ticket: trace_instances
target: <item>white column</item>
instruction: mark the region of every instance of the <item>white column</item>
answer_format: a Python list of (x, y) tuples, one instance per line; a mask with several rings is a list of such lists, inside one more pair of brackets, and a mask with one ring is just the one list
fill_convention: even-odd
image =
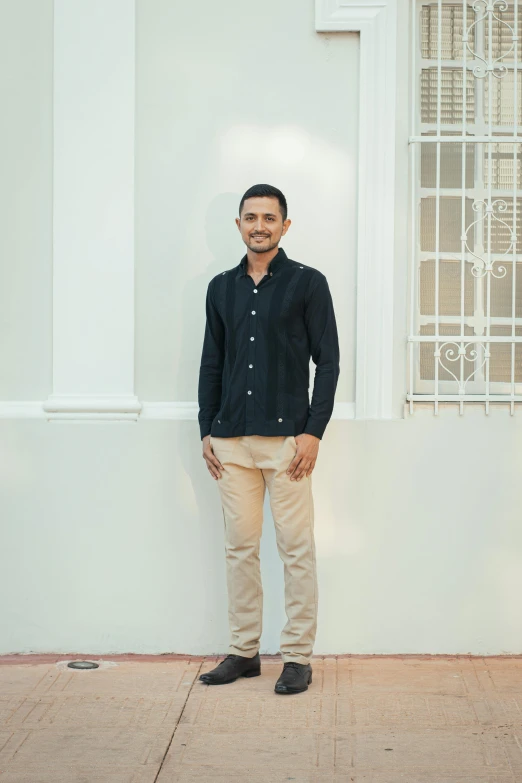
[(53, 393), (43, 406), (49, 418), (136, 418), (142, 408), (134, 394), (134, 156), (135, 82), (135, 0), (54, 0), (54, 184), (53, 217)]
[(358, 210), (357, 286), (356, 419), (392, 419), (394, 252), (395, 200), (395, 113), (397, 82), (396, 51), (397, 27), (397, 0), (316, 0), (316, 32), (354, 31), (360, 34)]

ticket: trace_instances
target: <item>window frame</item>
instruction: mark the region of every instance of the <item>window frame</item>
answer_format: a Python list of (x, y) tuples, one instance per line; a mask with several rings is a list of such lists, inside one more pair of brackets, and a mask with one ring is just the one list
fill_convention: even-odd
[[(413, 414), (415, 402), (433, 402), (437, 414), (439, 402), (459, 402), (461, 414), (467, 402), (483, 402), (488, 413), (490, 403), (509, 403), (513, 415), (515, 403), (522, 402), (522, 382), (516, 382), (517, 344), (522, 342), (522, 317), (488, 315), (484, 313), (484, 290), (491, 289), (491, 273), (474, 279), (474, 312), (472, 316), (441, 316), (436, 303), (432, 317), (421, 313), (420, 279), (422, 263), (437, 256), (439, 264), (450, 258), (462, 265), (463, 254), (467, 263), (474, 258), (462, 248), (458, 251), (421, 250), (420, 244), (422, 199), (436, 195), (438, 190), (439, 200), (452, 196), (462, 201), (463, 187), (445, 189), (439, 186), (440, 171), (435, 187), (421, 187), (421, 158), (423, 144), (437, 143), (442, 158), (443, 144), (453, 142), (452, 133), (457, 133), (457, 139), (466, 138), (468, 144), (475, 144), (473, 187), (464, 189), (464, 199), (494, 203), (503, 198), (508, 202), (515, 203), (516, 223), (520, 237), (522, 190), (515, 181), (510, 188), (488, 188), (484, 174), (487, 160), (486, 150), (489, 143), (493, 161), (497, 152), (494, 144), (506, 139), (517, 148), (517, 166), (520, 164), (522, 123), (513, 124), (516, 135), (509, 136), (497, 128), (506, 126), (492, 125), (491, 134), (498, 137), (498, 142), (489, 142), (486, 133), (490, 131), (485, 110), (486, 80), (473, 75), (474, 95), (474, 121), (467, 119), (465, 124), (424, 123), (422, 117), (421, 80), (423, 70), (436, 67), (442, 71), (450, 67), (462, 72), (465, 67), (470, 68), (475, 61), (468, 49), (466, 59), (422, 58), (422, 13), (425, 6), (434, 6), (438, 11), (444, 6), (464, 7), (461, 0), (411, 0), (412, 30), (411, 128), (410, 143), (411, 232), (410, 261), (410, 303), (408, 349), (408, 392), (406, 396)], [(484, 375), (491, 344), (511, 345), (511, 381), (495, 381)], [(460, 330), (448, 339), (439, 332), (440, 340), (420, 336), (421, 325), (440, 324), (453, 322), (482, 329), (483, 334), (465, 335), (462, 341)], [(488, 255), (494, 265), (503, 261), (515, 271), (511, 286), (513, 309), (516, 315), (516, 279), (522, 272), (522, 252), (507, 254), (491, 252), (491, 241)], [(434, 352), (434, 381), (420, 378), (421, 344), (435, 343), (435, 348), (446, 360), (445, 364)], [(479, 222), (474, 230), (474, 251), (480, 256), (488, 256)], [(516, 49), (512, 53), (517, 55), (517, 102), (522, 98), (521, 49)], [(440, 367), (454, 370), (461, 382), (438, 379)], [(484, 38), (479, 36), (471, 46), (481, 56), (485, 56), (483, 45)], [(472, 366), (465, 358), (478, 345), (482, 346)], [(476, 18), (471, 4), (468, 0), (467, 30)], [(497, 336), (493, 333), (498, 326), (512, 329), (512, 335)], [(515, 57), (503, 61), (504, 54), (500, 59), (513, 73)], [(473, 216), (473, 222), (486, 214), (479, 211)], [(518, 24), (521, 20), (522, 6), (518, 2)], [(454, 351), (450, 358), (445, 352), (448, 348)], [(476, 86), (481, 86), (483, 94), (479, 95)], [(467, 222), (466, 235), (471, 226)], [(482, 24), (476, 27), (482, 33)], [(517, 167), (517, 179), (521, 176)]]

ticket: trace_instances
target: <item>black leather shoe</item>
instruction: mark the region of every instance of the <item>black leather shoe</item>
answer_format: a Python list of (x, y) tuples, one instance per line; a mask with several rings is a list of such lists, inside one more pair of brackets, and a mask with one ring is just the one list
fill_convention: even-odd
[(276, 683), (275, 688), (275, 693), (285, 694), (298, 693), (307, 690), (312, 681), (312, 668), (310, 663), (306, 664), (301, 664), (294, 662), (285, 662), (282, 673)]
[(259, 652), (251, 658), (234, 654), (229, 654), (219, 663), (217, 667), (210, 671), (200, 675), (199, 680), (207, 684), (211, 685), (231, 683), (241, 676), (246, 677), (252, 677), (261, 675)]

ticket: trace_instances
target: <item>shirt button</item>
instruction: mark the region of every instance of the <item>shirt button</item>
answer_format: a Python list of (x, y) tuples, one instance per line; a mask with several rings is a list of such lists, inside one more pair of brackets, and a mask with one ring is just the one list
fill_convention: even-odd
[(256, 311), (254, 310), (252, 311), (251, 311), (254, 316), (256, 313)]
[(249, 395), (252, 394), (252, 391), (249, 390), (248, 393)]
[(252, 292), (257, 293), (257, 289), (256, 288), (252, 290), (254, 291)]
[(282, 422), (283, 420), (284, 419), (280, 418), (279, 417), (278, 422)]
[(218, 419), (218, 423), (221, 423), (220, 419), (219, 421)]
[(249, 368), (252, 368), (254, 366), (251, 364), (249, 364)]
[(249, 339), (252, 341), (255, 339), (253, 336)]
[(273, 273), (270, 273), (270, 275), (271, 277)]
[(298, 267), (301, 269), (303, 269), (303, 266)]

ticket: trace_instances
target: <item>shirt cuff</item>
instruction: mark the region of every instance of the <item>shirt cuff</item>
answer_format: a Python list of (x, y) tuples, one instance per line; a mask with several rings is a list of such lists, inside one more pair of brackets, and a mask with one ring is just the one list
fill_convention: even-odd
[(207, 422), (203, 423), (200, 423), (200, 437), (202, 441), (204, 439), (203, 438), (211, 433), (211, 422), (205, 423)]
[(313, 435), (321, 440), (327, 425), (312, 419), (308, 419), (305, 426), (303, 432), (309, 434)]

